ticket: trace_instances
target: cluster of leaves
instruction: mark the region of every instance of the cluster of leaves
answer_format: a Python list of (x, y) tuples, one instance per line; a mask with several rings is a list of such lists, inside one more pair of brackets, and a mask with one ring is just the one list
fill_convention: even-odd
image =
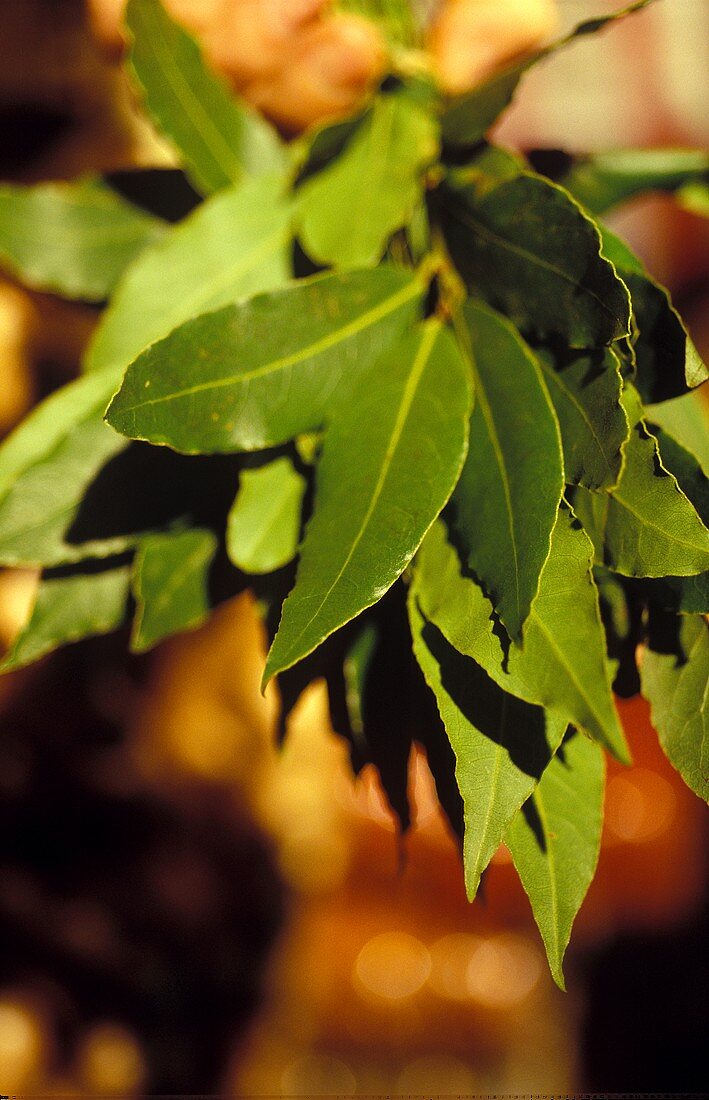
[(708, 157), (683, 150), (576, 157), (538, 152), (526, 160), (485, 142), (484, 135), (511, 98), (525, 70), (558, 47), (646, 4), (596, 20), (456, 101), (446, 101), (426, 76), (393, 73), (357, 114), (286, 146), (264, 120), (237, 101), (206, 67), (195, 42), (169, 19), (158, 0), (130, 0), (130, 67), (152, 119), (178, 150), (185, 172), (150, 173), (150, 183), (184, 215), (174, 224), (141, 205), (145, 175), (0, 189), (0, 257), (7, 268), (32, 286), (94, 302), (108, 301), (85, 357), (85, 375), (41, 404), (0, 450), (0, 564), (42, 566), (34, 613), (3, 662), (10, 670), (78, 637), (115, 630), (132, 617), (131, 645), (137, 652), (205, 620), (214, 604), (249, 585), (258, 595), (272, 640), (263, 682), (278, 675), (284, 719), (308, 681), (326, 677), (335, 728), (349, 739), (355, 770), (374, 762), (403, 828), (409, 823), (406, 770), (411, 742), (424, 744), (447, 816), (463, 836), (466, 885), (471, 899), (499, 842), (505, 841), (529, 896), (557, 982), (573, 920), (594, 872), (600, 843), (605, 750), (629, 759), (611, 691), (646, 694), (665, 752), (699, 796), (707, 798), (705, 693), (709, 660), (709, 497), (703, 429), (695, 431), (703, 456), (688, 446), (695, 407), (687, 393), (708, 375), (665, 291), (595, 215), (647, 188), (667, 190), (700, 210), (709, 195)]

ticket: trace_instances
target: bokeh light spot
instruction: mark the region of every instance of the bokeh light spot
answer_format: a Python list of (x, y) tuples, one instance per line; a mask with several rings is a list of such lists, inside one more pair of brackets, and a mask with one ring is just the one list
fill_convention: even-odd
[(411, 935), (401, 932), (390, 932), (375, 936), (364, 945), (355, 961), (355, 975), (357, 982), (369, 992), (386, 999), (401, 1000), (418, 992), (428, 980), (431, 970), (431, 956), (423, 943)]
[(631, 772), (614, 776), (608, 784), (606, 804), (606, 825), (613, 839), (627, 843), (641, 843), (656, 838), (670, 827), (676, 814), (676, 796), (671, 786), (663, 777), (648, 769), (634, 768)]
[(467, 968), (466, 979), (471, 998), (489, 1008), (509, 1009), (520, 1004), (532, 993), (543, 972), (543, 961), (539, 949), (524, 937), (512, 934), (504, 934), (483, 940), (473, 953)]

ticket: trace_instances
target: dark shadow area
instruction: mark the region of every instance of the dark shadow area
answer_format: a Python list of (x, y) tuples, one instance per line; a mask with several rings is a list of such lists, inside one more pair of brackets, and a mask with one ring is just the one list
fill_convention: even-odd
[(486, 737), (505, 748), (515, 766), (528, 775), (538, 779), (551, 758), (546, 736), (546, 722), (543, 708), (525, 702), (503, 691), (475, 661), (459, 653), (432, 623), (426, 623), (423, 630), (423, 638), (430, 652), (440, 666), (442, 686), (468, 721)]
[(117, 171), (109, 173), (104, 177), (111, 189), (128, 201), (149, 213), (172, 223), (176, 223), (188, 215), (202, 202), (202, 198), (192, 186), (184, 172), (178, 169), (142, 168)]
[(0, 986), (16, 986), (34, 993), (45, 1007), (56, 1042), (56, 1073), (68, 1072), (77, 1040), (87, 1026), (110, 1019), (123, 1025), (139, 1037), (148, 1065), (147, 1093), (191, 1094), (218, 1091), (228, 1058), (259, 1002), (263, 966), (282, 919), (284, 895), (269, 845), (226, 790), (194, 780), (174, 791), (152, 787), (135, 770), (121, 728), (121, 712), (128, 710), (147, 668), (145, 660), (127, 660), (114, 640), (102, 639), (71, 647), (26, 674), (0, 717)]

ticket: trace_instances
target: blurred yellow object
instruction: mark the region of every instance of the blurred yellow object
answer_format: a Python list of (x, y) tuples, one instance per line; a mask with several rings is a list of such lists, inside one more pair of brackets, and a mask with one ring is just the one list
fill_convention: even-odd
[(7, 648), (21, 628), (25, 625), (33, 605), (38, 579), (38, 571), (33, 569), (18, 569), (14, 570), (0, 571), (0, 651)]
[(8, 1093), (24, 1091), (41, 1079), (47, 1057), (47, 1040), (41, 1016), (20, 999), (1, 997), (0, 1002), (0, 1077), (3, 1089)]
[(114, 1023), (103, 1023), (91, 1029), (84, 1037), (79, 1046), (77, 1057), (77, 1073), (87, 1092), (110, 1096), (125, 1096), (136, 1095), (141, 1089), (145, 1080), (146, 1070), (140, 1046), (134, 1036), (124, 1028)]
[(399, 1000), (412, 996), (423, 988), (431, 972), (431, 957), (425, 945), (415, 937), (403, 932), (385, 932), (370, 939), (361, 950), (355, 962), (355, 980), (367, 992), (389, 1000)]
[(32, 378), (29, 366), (31, 338), (36, 319), (30, 298), (26, 293), (9, 283), (0, 280), (0, 352), (2, 356), (2, 385), (0, 389), (0, 435), (6, 434), (29, 408), (35, 396)]

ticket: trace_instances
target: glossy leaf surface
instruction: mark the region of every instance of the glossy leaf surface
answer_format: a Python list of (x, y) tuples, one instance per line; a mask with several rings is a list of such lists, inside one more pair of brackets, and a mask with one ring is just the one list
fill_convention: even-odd
[(622, 240), (605, 227), (602, 227), (603, 253), (613, 264), (630, 291), (636, 332), (633, 342), (636, 371), (634, 382), (644, 402), (660, 402), (683, 394), (707, 380), (709, 373), (671, 301), (668, 291), (652, 279), (642, 263)]
[(302, 502), (306, 487), (305, 479), (295, 469), (289, 457), (281, 457), (255, 469), (244, 470), (241, 475), (239, 489), (227, 521), (227, 548), (230, 560), (241, 570), (250, 574), (266, 574), (282, 567), (296, 556), (300, 533)]
[(520, 330), (543, 339), (562, 337), (569, 346), (583, 348), (607, 344), (629, 332), (630, 308), (628, 293), (611, 265), (601, 254), (599, 231), (563, 189), (529, 172), (497, 182), (474, 179), (466, 184), (461, 174), (444, 190), (442, 215), (443, 225), (451, 255), (470, 290), (507, 315)]
[(473, 371), (475, 402), (471, 419), (468, 455), (452, 500), (453, 521), (467, 556), (467, 564), (481, 581), (510, 635), (518, 639), (538, 590), (541, 571), (548, 556), (564, 482), (559, 427), (536, 359), (509, 322), (480, 303), (468, 302), (457, 330)]
[(590, 489), (610, 489), (617, 484), (622, 466), (622, 447), (628, 437), (629, 425), (621, 400), (622, 380), (618, 358), (611, 348), (583, 353), (555, 351), (539, 348), (536, 353), (560, 426), (563, 450), (565, 481), (569, 484), (578, 484)]
[(121, 388), (106, 414), (110, 424), (127, 435), (192, 453), (258, 449), (285, 442), (297, 434), (321, 427), (334, 404), (344, 400), (356, 378), (410, 325), (418, 311), (425, 287), (408, 273), (383, 266), (377, 270), (319, 277), (222, 309), (187, 322), (141, 355), (128, 369)]
[(560, 714), (605, 745), (619, 758), (628, 760), (628, 753), (612, 699), (609, 675), (605, 662), (605, 644), (596, 590), (591, 571), (591, 544), (567, 508), (562, 506), (552, 540), (551, 552), (541, 576), (540, 590), (529, 617), (522, 647), (514, 642), (507, 644), (488, 600), (477, 583), (461, 567), (457, 552), (448, 541), (443, 523), (434, 525), (416, 559), (415, 594), (423, 615), (437, 627), (455, 649), (476, 661), (507, 692)]
[(507, 693), (474, 660), (459, 653), (435, 626), (425, 620), (418, 606), (415, 588), (410, 591), (409, 612), (415, 654), (429, 686), (435, 695), (441, 716), (456, 757), (456, 780), (464, 802), (464, 859), (466, 890), (471, 901), (476, 895), (482, 873), (497, 849), (509, 824), (542, 775), (566, 728), (566, 720)]
[(346, 407), (329, 427), (317, 473), (314, 514), (306, 529), (295, 586), (285, 603), (279, 630), (268, 657), (265, 679), (292, 665), (314, 650), (325, 638), (383, 596), (407, 566), (425, 533), (447, 500), (457, 480), (465, 454), (471, 393), (466, 366), (449, 331), (431, 320), (387, 352), (365, 376)]
[(409, 220), (421, 194), (423, 170), (434, 160), (437, 150), (437, 132), (433, 117), (403, 92), (378, 96), (341, 155), (326, 168), (306, 181), (298, 193), (299, 203), (300, 238), (307, 253), (319, 263), (344, 268), (371, 266), (380, 259), (392, 234)]
[(238, 188), (229, 188), (209, 199), (152, 248), (146, 249), (121, 282), (91, 341), (85, 360), (86, 369), (93, 370), (112, 365), (127, 367), (145, 348), (191, 318), (241, 299), (283, 285), (290, 276), (289, 250), (291, 209), (281, 196), (282, 180), (274, 176), (267, 180), (251, 181)]
[(196, 42), (170, 18), (159, 0), (129, 0), (126, 12), (126, 23), (131, 39), (130, 68), (143, 93), (146, 106), (155, 123), (176, 146), (190, 174), (199, 188), (207, 193), (240, 181), (246, 175), (258, 175), (281, 169), (284, 163), (283, 150), (275, 131), (253, 110), (235, 99), (225, 83), (207, 68)]
[(625, 449), (625, 466), (617, 488), (607, 494), (591, 494), (579, 488), (574, 495), (574, 507), (594, 543), (597, 562), (627, 576), (645, 577), (686, 576), (697, 574), (709, 568), (709, 532), (674, 477), (662, 466), (657, 443), (642, 419), (642, 408), (634, 391), (626, 391), (625, 404), (632, 427), (630, 438)]
[(172, 634), (197, 627), (206, 619), (211, 609), (208, 587), (209, 568), (217, 548), (217, 541), (212, 531), (195, 528), (150, 535), (141, 540), (134, 562), (133, 589), (137, 607), (131, 642), (134, 651), (143, 652)]
[(34, 606), (29, 620), (0, 664), (0, 671), (8, 671), (28, 665), (59, 646), (91, 636), (109, 633), (121, 626), (125, 618), (130, 588), (130, 563), (108, 561), (98, 563), (84, 563), (80, 570), (56, 570), (44, 574), (40, 581)]
[(99, 179), (88, 178), (72, 183), (48, 183), (29, 187), (0, 183), (0, 266), (32, 288), (87, 301), (102, 301), (109, 296), (123, 272), (146, 246), (160, 239), (166, 231), (166, 224), (124, 200)]
[(529, 899), (544, 942), (552, 974), (558, 986), (565, 989), (562, 964), (574, 920), (594, 876), (599, 856), (603, 813), (604, 767), (603, 755), (599, 747), (579, 733), (573, 733), (564, 743), (545, 771), (533, 794), (514, 819), (505, 838), (516, 868)]
[(642, 692), (651, 705), (652, 720), (663, 748), (670, 761), (682, 775), (689, 787), (705, 801), (709, 800), (709, 625), (703, 617), (680, 618), (677, 651), (668, 653), (656, 652), (651, 648), (646, 649), (640, 668)]

